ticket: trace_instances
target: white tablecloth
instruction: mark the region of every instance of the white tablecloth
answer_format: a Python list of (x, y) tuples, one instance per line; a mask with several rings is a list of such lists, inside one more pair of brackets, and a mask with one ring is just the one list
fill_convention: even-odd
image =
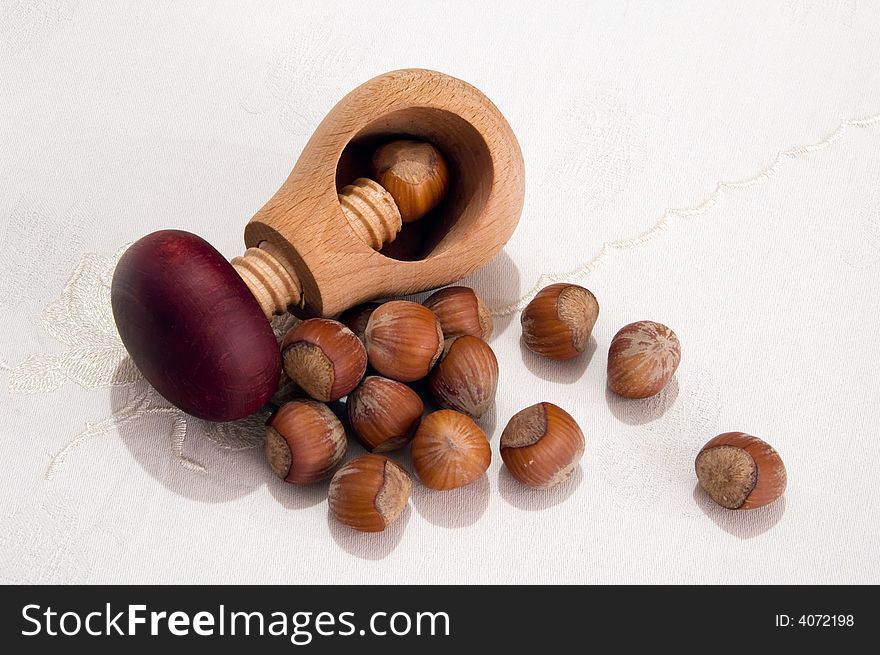
[[(348, 582), (352, 583), (649, 582), (880, 582), (880, 327), (880, 7), (855, 0), (791, 0), (779, 3), (618, 3), (332, 2), (95, 4), (70, 0), (3, 0), (0, 4), (0, 412), (0, 579), (9, 582)], [(521, 224), (501, 255), (469, 281), (498, 314), (493, 342), (503, 372), (494, 414), (482, 422), (496, 451), (488, 475), (470, 488), (441, 495), (418, 487), (402, 520), (383, 535), (357, 535), (328, 518), (325, 485), (299, 489), (276, 480), (263, 459), (261, 419), (217, 427), (183, 416), (149, 390), (125, 357), (109, 312), (108, 286), (119, 249), (147, 232), (170, 226), (195, 231), (231, 257), (242, 251), (242, 226), (284, 180), (313, 128), (338, 99), (367, 78), (400, 67), (429, 67), (463, 78), (483, 90), (504, 112), (521, 143), (527, 168), (527, 197)], [(529, 492), (507, 475), (496, 452), (500, 431), (513, 412), (544, 399), (570, 410), (584, 429), (588, 450), (573, 479), (549, 492)], [(771, 442), (787, 462), (790, 486), (783, 499), (764, 509), (738, 513), (716, 508), (696, 486), (692, 460), (703, 442), (725, 430), (744, 430)], [(536, 289), (558, 279), (589, 286), (602, 304), (587, 356), (566, 365), (541, 361), (520, 346), (519, 310)], [(619, 326), (643, 318), (665, 322), (682, 338), (683, 360), (673, 383), (656, 399), (626, 403), (605, 392), (606, 347)]]

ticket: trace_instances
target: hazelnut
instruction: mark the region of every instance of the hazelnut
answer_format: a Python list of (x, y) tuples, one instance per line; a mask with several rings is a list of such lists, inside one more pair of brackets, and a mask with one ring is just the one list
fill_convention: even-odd
[(500, 444), (501, 457), (513, 477), (526, 485), (537, 488), (549, 488), (565, 480), (575, 469), (584, 452), (585, 444), (581, 429), (569, 414), (554, 404), (542, 402), (520, 411), (511, 418), (501, 435)]
[(441, 358), (429, 376), (428, 383), (432, 395), (439, 406), (459, 411), (475, 418), (482, 416), (494, 401), (498, 382), (499, 370), (497, 360), (490, 346), (477, 337), (466, 335), (447, 340)]
[(373, 155), (372, 166), (373, 177), (392, 197), (398, 208), (403, 222), (408, 223), (419, 219), (439, 204), (446, 194), (449, 183), (449, 172), (444, 158), (434, 146), (428, 143), (410, 140), (397, 140), (379, 147)]
[(342, 466), (331, 479), (329, 490), (329, 508), (332, 515), (344, 525), (363, 532), (380, 532), (396, 520), (405, 508), (411, 493), (412, 483), (409, 474), (400, 466), (384, 456), (371, 454), (359, 457)]
[(778, 453), (768, 444), (756, 437), (740, 432), (727, 432), (714, 437), (699, 452), (695, 461), (695, 468), (700, 485), (714, 501), (723, 507), (734, 510), (758, 508), (773, 502), (784, 493), (787, 482), (786, 470)]
[(305, 320), (289, 331), (283, 340), (281, 348), (283, 367), (288, 377), (312, 398), (325, 402), (336, 400), (349, 393), (361, 380), (366, 370), (367, 358), (363, 344), (352, 331), (337, 321), (317, 318)]
[(362, 341), (364, 340), (364, 334), (368, 320), (373, 311), (382, 304), (375, 302), (367, 302), (355, 306), (347, 310), (340, 315), (339, 321), (347, 327)]
[(270, 465), (278, 477), (288, 482), (299, 484), (308, 484), (327, 478), (346, 453), (347, 442), (344, 429), (340, 421), (326, 405), (312, 400), (301, 399), (285, 403), (267, 421), (265, 451)]
[(493, 331), (493, 321), (491, 315), (481, 300), (473, 290), (467, 287), (455, 286), (442, 289), (434, 293), (422, 303), (434, 312), (440, 322), (445, 338), (450, 338), (465, 335), (471, 335), (488, 341)]
[(443, 349), (443, 336), (439, 322), (433, 312), (418, 303), (407, 301), (390, 301), (375, 309), (369, 319), (365, 332), (365, 340), (369, 362), (380, 374), (399, 381), (408, 382), (424, 378), (438, 359)]
[(404, 384), (390, 379), (378, 376), (368, 376), (347, 398), (347, 412), (352, 431), (359, 442), (370, 452), (385, 452), (400, 448), (408, 443), (420, 421), (424, 410), (424, 405), (417, 393)]
[(615, 335), (610, 345), (607, 366), (609, 388), (621, 396), (633, 399), (647, 398), (660, 392), (673, 376), (680, 362), (680, 343), (676, 334), (666, 326), (652, 321), (639, 321), (625, 326)]
[(433, 412), (423, 419), (412, 441), (411, 452), (412, 461), (419, 479), (427, 487), (439, 490), (450, 490), (470, 484), (485, 473), (491, 461), (491, 449), (484, 433), (470, 418), (456, 411), (447, 409)]
[(599, 306), (595, 297), (588, 289), (572, 284), (561, 283), (548, 286), (541, 290), (524, 309), (521, 316), (522, 334), (525, 345), (534, 353), (553, 360), (569, 360), (584, 352), (587, 347), (590, 335), (599, 313)]

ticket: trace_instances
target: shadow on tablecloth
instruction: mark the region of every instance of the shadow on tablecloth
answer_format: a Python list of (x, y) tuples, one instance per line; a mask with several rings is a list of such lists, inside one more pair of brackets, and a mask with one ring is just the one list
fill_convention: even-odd
[(767, 506), (750, 510), (729, 510), (717, 505), (697, 482), (694, 487), (693, 496), (696, 503), (703, 513), (727, 533), (744, 540), (759, 536), (773, 527), (781, 520), (785, 511), (786, 503), (785, 495)]

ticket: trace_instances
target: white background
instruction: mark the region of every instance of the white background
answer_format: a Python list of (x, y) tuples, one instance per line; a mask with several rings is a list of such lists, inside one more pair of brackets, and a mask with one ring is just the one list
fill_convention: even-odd
[[(330, 2), (96, 4), (63, 0), (1, 0), (0, 5), (0, 450), (0, 579), (9, 582), (334, 582), (338, 583), (663, 582), (702, 583), (880, 582), (880, 415), (877, 410), (880, 384), (880, 7), (864, 0), (794, 0), (776, 3), (572, 3)], [(243, 225), (284, 180), (313, 128), (340, 97), (374, 75), (401, 67), (429, 67), (463, 78), (484, 91), (503, 111), (521, 142), (527, 169), (527, 197), (521, 224), (502, 254), (470, 282), (498, 313), (493, 342), (503, 371), (495, 414), (483, 421), (495, 451), (488, 475), (472, 487), (443, 495), (417, 487), (404, 519), (382, 535), (356, 535), (328, 518), (325, 485), (302, 489), (276, 481), (262, 457), (260, 419), (221, 428), (184, 417), (150, 392), (126, 360), (109, 315), (108, 286), (118, 249), (145, 233), (167, 226), (193, 230), (231, 257), (241, 252)], [(581, 471), (550, 493), (528, 492), (506, 474), (496, 453), (500, 430), (513, 412), (542, 399), (559, 404), (576, 416), (588, 440)], [(783, 499), (761, 510), (738, 513), (715, 508), (696, 486), (692, 460), (703, 442), (725, 430), (745, 430), (774, 444), (788, 465), (789, 487)], [(534, 290), (560, 276), (591, 288), (602, 306), (589, 354), (568, 365), (543, 362), (520, 348), (518, 311)], [(683, 341), (682, 365), (667, 392), (650, 401), (624, 402), (605, 392), (605, 363), (609, 340), (624, 323), (647, 318), (670, 324)]]

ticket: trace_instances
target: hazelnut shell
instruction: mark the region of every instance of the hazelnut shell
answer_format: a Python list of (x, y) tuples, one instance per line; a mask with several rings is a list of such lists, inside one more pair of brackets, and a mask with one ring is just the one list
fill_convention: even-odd
[(369, 363), (381, 375), (398, 381), (409, 382), (424, 378), (435, 364), (443, 349), (443, 335), (439, 322), (433, 312), (420, 304), (408, 301), (390, 301), (375, 309), (370, 317), (365, 330), (365, 340)]
[(357, 458), (342, 466), (331, 479), (329, 490), (329, 508), (332, 515), (343, 524), (361, 532), (380, 532), (396, 520), (404, 510), (411, 494), (412, 484), (409, 474), (400, 466), (388, 458), (378, 455), (369, 454)]
[(367, 376), (362, 382), (349, 396), (346, 402), (349, 421), (352, 431), (359, 442), (369, 451), (374, 453), (391, 451), (403, 447), (412, 437), (421, 419), (425, 407), (417, 393), (404, 384), (390, 379), (378, 376)]
[(695, 469), (700, 485), (716, 503), (728, 509), (737, 510), (758, 508), (777, 500), (784, 493), (787, 483), (787, 473), (781, 457), (771, 446), (758, 438), (741, 432), (727, 432), (714, 437), (699, 452), (695, 461)]
[(655, 395), (663, 389), (675, 373), (680, 362), (681, 348), (677, 335), (665, 325), (651, 321), (639, 321), (627, 325), (620, 329), (612, 340), (609, 350), (607, 367), (609, 388), (617, 394), (627, 398), (638, 399)]
[(491, 463), (491, 449), (484, 432), (468, 417), (454, 410), (438, 410), (424, 417), (412, 441), (411, 450), (412, 461), (418, 477), (425, 486), (438, 490), (449, 490), (470, 484), (485, 473)]
[(429, 376), (428, 385), (434, 399), (440, 407), (456, 410), (475, 418), (482, 416), (494, 402), (497, 388), (499, 372), (497, 359), (490, 346), (477, 337), (466, 335), (447, 340), (441, 358)]
[(583, 433), (573, 418), (566, 412), (554, 404), (542, 402), (520, 411), (511, 418), (501, 435), (500, 446), (502, 459), (513, 477), (524, 484), (537, 488), (550, 488), (567, 479), (576, 468), (585, 448)]
[(344, 428), (333, 412), (324, 404), (309, 399), (300, 399), (283, 404), (267, 421), (265, 452), (270, 465), (278, 477), (288, 482), (298, 484), (308, 484), (327, 478), (345, 455), (347, 444)]
[(282, 342), (281, 348), (284, 371), (294, 383), (312, 398), (325, 402), (337, 400), (355, 388), (364, 375), (367, 363), (366, 351), (363, 344), (352, 331), (340, 322), (328, 319), (315, 318), (303, 321), (289, 331)]
[(466, 335), (476, 336), (487, 342), (491, 337), (493, 332), (493, 320), (490, 313), (482, 301), (471, 288), (459, 286), (445, 288), (435, 292), (422, 303), (434, 312), (440, 322), (445, 339)]
[(522, 311), (521, 320), (523, 341), (527, 348), (538, 355), (554, 360), (568, 360), (578, 356), (586, 350), (591, 332), (598, 317), (599, 305), (594, 295), (588, 290), (577, 285), (562, 283), (545, 286)]
[(347, 310), (340, 315), (339, 321), (347, 327), (362, 341), (364, 340), (364, 334), (368, 320), (372, 312), (382, 303), (374, 302), (367, 302), (355, 306)]
[(449, 173), (445, 160), (438, 150), (429, 143), (411, 140), (398, 140), (383, 145), (375, 151), (372, 162), (372, 170), (375, 180), (388, 191), (398, 208), (403, 222), (407, 223), (415, 221), (423, 217), (441, 202), (447, 192), (449, 184)]

